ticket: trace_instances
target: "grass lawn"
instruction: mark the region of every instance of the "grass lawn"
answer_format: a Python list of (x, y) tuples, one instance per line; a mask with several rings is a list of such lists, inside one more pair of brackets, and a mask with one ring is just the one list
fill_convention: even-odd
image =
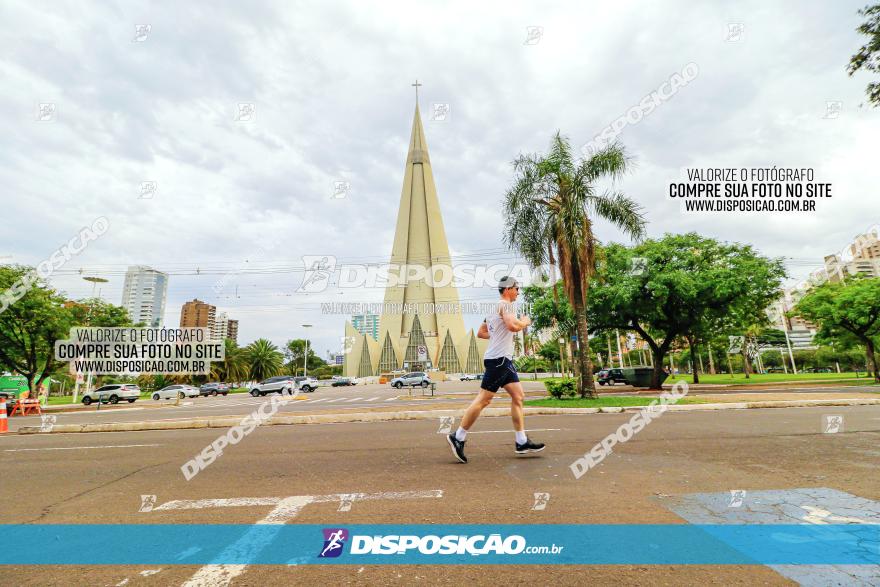
[[(743, 373), (731, 374), (719, 374), (713, 375), (700, 373), (700, 383), (715, 384), (727, 384), (746, 385), (806, 381), (824, 381), (863, 385), (873, 383), (863, 372), (857, 377), (857, 373), (849, 372), (842, 373), (806, 373), (790, 374), (780, 373), (752, 374), (747, 380)], [(668, 377), (665, 383), (672, 383), (683, 379), (686, 383), (693, 383), (693, 376), (686, 373)]]
[[(596, 399), (583, 399), (579, 398), (563, 399), (548, 398), (533, 400), (525, 400), (524, 406), (547, 407), (572, 407), (576, 408), (599, 407), (613, 407), (646, 406), (659, 397), (641, 396), (607, 396)], [(708, 400), (687, 397), (681, 399), (676, 403), (685, 404), (707, 403)]]
[[(842, 373), (809, 373), (787, 374), (783, 373), (751, 374), (750, 378), (746, 379), (743, 373), (710, 375), (701, 373), (699, 377), (701, 384), (749, 385), (807, 381), (826, 381), (842, 385), (869, 385), (874, 383), (865, 373), (844, 372)], [(691, 374), (680, 374), (679, 375), (669, 376), (664, 383), (669, 384), (682, 380), (689, 384), (694, 382)], [(612, 390), (616, 386), (601, 386), (596, 383), (597, 390)], [(544, 382), (561, 380), (560, 378), (540, 379)]]

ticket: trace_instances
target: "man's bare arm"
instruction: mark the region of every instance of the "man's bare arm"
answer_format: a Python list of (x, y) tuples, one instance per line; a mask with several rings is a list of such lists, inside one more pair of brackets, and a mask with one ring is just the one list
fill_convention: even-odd
[(484, 321), (480, 326), (477, 333), (477, 337), (483, 339), (490, 339), (489, 335), (487, 325)]
[(518, 319), (511, 311), (506, 313), (502, 313), (502, 318), (507, 329), (512, 332), (519, 332), (526, 328), (532, 323), (528, 315)]

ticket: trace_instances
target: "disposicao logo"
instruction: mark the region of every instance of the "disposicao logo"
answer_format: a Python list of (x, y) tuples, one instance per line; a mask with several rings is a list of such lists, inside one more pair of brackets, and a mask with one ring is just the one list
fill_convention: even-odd
[(342, 553), (344, 549), (344, 545), (349, 536), (348, 530), (343, 528), (334, 528), (326, 529), (322, 530), (324, 537), (323, 549), (318, 556), (320, 558), (332, 558), (339, 557)]

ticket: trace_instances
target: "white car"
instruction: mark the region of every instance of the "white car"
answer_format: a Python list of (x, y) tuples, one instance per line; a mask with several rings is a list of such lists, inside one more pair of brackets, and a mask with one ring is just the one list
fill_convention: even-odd
[(405, 386), (413, 387), (416, 386), (420, 386), (426, 388), (431, 385), (431, 381), (425, 372), (411, 372), (391, 380), (390, 385), (395, 388), (399, 389)]
[(318, 386), (318, 380), (313, 377), (307, 376), (300, 376), (294, 378), (294, 383), (297, 389), (302, 392), (307, 393), (313, 392)]
[(84, 393), (81, 401), (85, 405), (90, 405), (93, 401), (108, 402), (112, 404), (116, 404), (121, 400), (126, 400), (130, 403), (134, 403), (140, 397), (140, 387), (134, 384), (110, 384), (91, 391)]
[(293, 376), (284, 375), (272, 377), (266, 379), (253, 386), (249, 393), (254, 397), (264, 396), (270, 393), (291, 394), (295, 384)]
[(174, 384), (154, 392), (151, 397), (154, 400), (178, 398), (182, 399), (188, 397), (200, 397), (200, 390), (194, 386), (182, 384)]

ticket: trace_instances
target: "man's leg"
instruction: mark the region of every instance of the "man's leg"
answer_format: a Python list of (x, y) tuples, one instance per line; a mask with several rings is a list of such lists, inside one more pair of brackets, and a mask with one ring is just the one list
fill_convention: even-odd
[(481, 389), (477, 396), (468, 407), (461, 421), (460, 427), (466, 431), (470, 429), (479, 417), (483, 409), (489, 405), (494, 397), (494, 393), (484, 389)]
[(511, 400), (511, 415), (514, 431), (524, 433), (524, 414), (523, 410), (524, 392), (521, 383), (517, 381), (509, 383), (503, 387), (510, 396)]
[(524, 391), (520, 382), (517, 381), (506, 384), (504, 388), (511, 397), (511, 416), (515, 433), (515, 442), (516, 440), (515, 452), (519, 454), (524, 454), (534, 452), (541, 452), (544, 448), (544, 444), (533, 442), (526, 436), (524, 425), (524, 413), (523, 409)]
[(453, 453), (458, 460), (463, 463), (467, 463), (467, 459), (464, 453), (464, 446), (468, 430), (476, 421), (484, 408), (490, 404), (493, 398), (494, 393), (482, 388), (479, 393), (467, 409), (460, 426), (457, 431), (449, 435), (447, 439)]

